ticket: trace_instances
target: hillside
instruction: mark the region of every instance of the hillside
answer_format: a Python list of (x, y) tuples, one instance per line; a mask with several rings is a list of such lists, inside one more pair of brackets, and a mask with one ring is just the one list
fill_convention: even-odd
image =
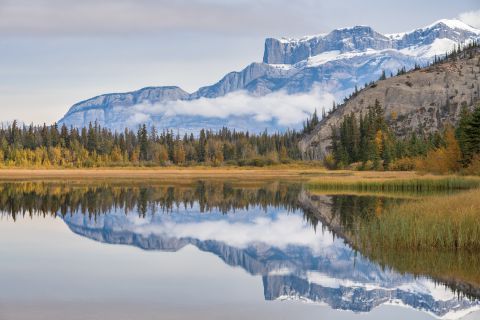
[(408, 72), (404, 74), (378, 81), (355, 94), (343, 104), (328, 114), (326, 118), (322, 119), (315, 129), (300, 141), (299, 146), (305, 159), (321, 159), (328, 153), (331, 146), (331, 126), (338, 126), (345, 115), (365, 113), (368, 106), (374, 106), (375, 100), (379, 101), (384, 110), (387, 123), (398, 137), (404, 137), (412, 132), (425, 133), (435, 132), (444, 128), (446, 124), (456, 125), (462, 106), (472, 107), (480, 98), (480, 48), (476, 48), (465, 50), (452, 59), (424, 68)]

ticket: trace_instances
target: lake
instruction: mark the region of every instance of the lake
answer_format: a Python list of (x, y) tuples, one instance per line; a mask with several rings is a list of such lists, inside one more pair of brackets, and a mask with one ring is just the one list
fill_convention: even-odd
[(477, 252), (466, 255), (446, 254), (440, 257), (450, 266), (448, 274), (439, 275), (430, 267), (432, 256), (392, 253), (386, 258), (368, 256), (352, 247), (346, 234), (352, 231), (353, 219), (365, 219), (401, 201), (414, 201), (409, 197), (370, 194), (366, 195), (311, 193), (299, 182), (285, 181), (216, 180), (138, 182), (106, 180), (91, 182), (29, 181), (0, 183), (0, 319), (293, 319), (480, 319), (478, 264), (472, 263), (459, 267), (458, 261), (479, 261)]

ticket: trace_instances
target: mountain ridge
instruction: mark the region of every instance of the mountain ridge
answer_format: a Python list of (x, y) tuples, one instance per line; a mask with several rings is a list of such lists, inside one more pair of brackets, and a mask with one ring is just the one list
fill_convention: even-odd
[[(418, 64), (425, 64), (431, 61), (436, 53), (442, 54), (457, 43), (474, 40), (480, 38), (480, 31), (460, 22), (445, 23), (445, 19), (426, 28), (421, 28), (409, 33), (382, 35), (366, 25), (334, 30), (330, 33), (293, 40), (266, 38), (263, 62), (253, 62), (242, 70), (230, 72), (213, 85), (205, 86), (192, 93), (187, 92), (177, 86), (159, 87), (148, 87), (124, 93), (112, 93), (87, 99), (73, 105), (59, 123), (74, 127), (83, 127), (94, 121), (105, 127), (116, 130), (138, 126), (137, 122), (128, 119), (137, 118), (150, 126), (156, 126), (162, 129), (174, 129), (197, 132), (201, 129), (196, 122), (208, 128), (220, 128), (227, 125), (239, 130), (262, 131), (266, 129), (273, 131), (286, 129), (275, 118), (270, 121), (252, 121), (251, 117), (243, 116), (231, 121), (203, 113), (200, 107), (192, 107), (194, 114), (176, 114), (172, 116), (167, 112), (157, 110), (153, 107), (170, 103), (172, 109), (177, 110), (175, 102), (180, 101), (192, 103), (228, 96), (238, 91), (250, 96), (260, 97), (279, 92), (286, 95), (308, 93), (317, 88), (326, 96), (331, 93), (337, 101), (352, 92), (354, 87), (377, 79), (383, 70), (391, 72), (403, 67), (409, 69)], [(134, 107), (140, 104), (146, 105), (145, 113), (139, 116)], [(304, 114), (311, 113), (318, 105), (302, 106)], [(190, 125), (182, 126), (183, 116)], [(459, 24), (466, 29), (458, 29)], [(302, 123), (297, 123), (296, 128), (300, 127)]]
[(455, 125), (459, 121), (462, 108), (466, 107), (472, 109), (480, 98), (480, 49), (477, 45), (461, 52), (442, 62), (385, 79), (376, 82), (354, 94), (320, 122), (313, 131), (302, 138), (299, 145), (305, 159), (322, 160), (331, 150), (331, 128), (338, 126), (345, 116), (352, 114), (359, 115), (366, 111), (368, 106), (372, 106), (378, 101), (384, 112), (386, 121), (397, 137), (404, 138), (411, 133), (424, 134), (433, 133), (441, 130), (448, 125)]

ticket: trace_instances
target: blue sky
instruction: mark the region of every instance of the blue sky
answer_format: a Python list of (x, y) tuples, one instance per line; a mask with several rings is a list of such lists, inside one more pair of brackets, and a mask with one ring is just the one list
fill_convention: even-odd
[(480, 4), (478, 0), (396, 1), (377, 1), (251, 0), (179, 0), (175, 1), (133, 0), (0, 0), (0, 121), (18, 119), (26, 122), (49, 123), (60, 119), (73, 103), (103, 93), (128, 91), (147, 86), (177, 85), (190, 92), (201, 86), (214, 83), (229, 71), (239, 70), (251, 62), (262, 60), (264, 38), (287, 36), (292, 37), (327, 32), (335, 28), (357, 25), (369, 25), (381, 33), (406, 31), (429, 24), (441, 18), (461, 18), (471, 24), (480, 23)]

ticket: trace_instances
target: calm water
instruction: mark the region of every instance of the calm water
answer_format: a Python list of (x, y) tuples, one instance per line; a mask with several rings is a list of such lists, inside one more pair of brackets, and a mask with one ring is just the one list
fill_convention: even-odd
[(278, 182), (250, 183), (211, 181), (198, 181), (191, 183), (173, 184), (163, 183), (135, 184), (126, 182), (82, 184), (77, 182), (65, 183), (8, 183), (0, 185), (0, 319), (288, 319), (480, 319), (480, 303), (474, 298), (478, 288), (468, 282), (448, 281), (430, 275), (397, 271), (395, 264), (382, 266), (350, 248), (340, 236), (349, 226), (352, 216), (367, 216), (399, 199), (337, 195), (311, 195), (299, 184)]

